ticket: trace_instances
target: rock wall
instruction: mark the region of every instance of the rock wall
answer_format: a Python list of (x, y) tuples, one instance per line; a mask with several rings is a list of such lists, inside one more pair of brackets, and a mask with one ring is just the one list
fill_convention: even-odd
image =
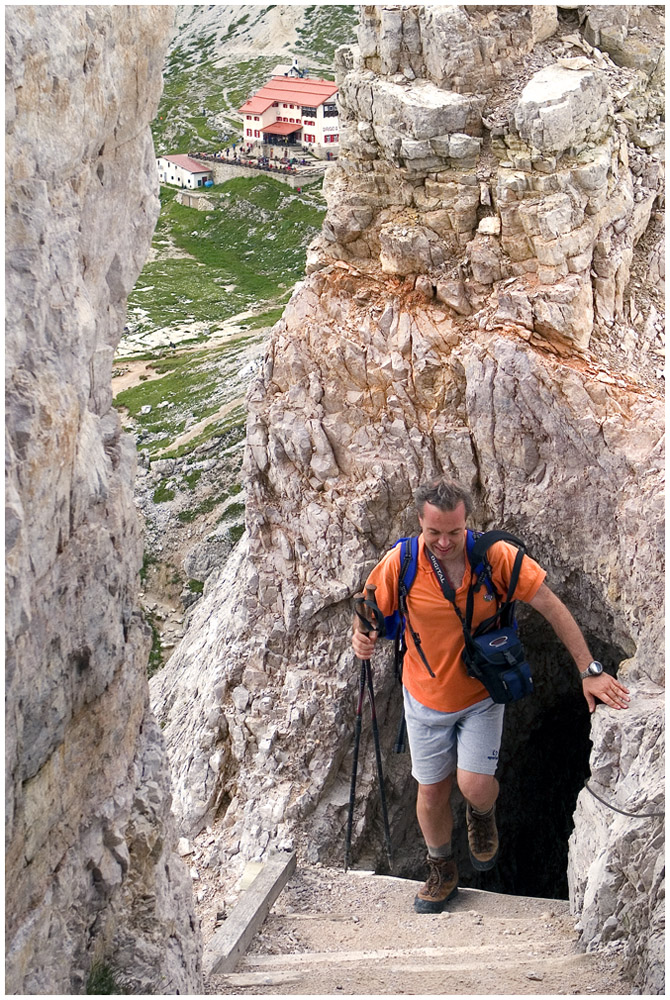
[[(418, 482), (443, 471), (473, 488), (478, 527), (503, 526), (527, 539), (530, 551), (548, 570), (550, 585), (572, 609), (596, 649), (608, 648), (638, 707), (624, 716), (600, 706), (595, 713), (592, 771), (604, 798), (613, 804), (654, 802), (662, 764), (655, 738), (662, 709), (662, 658), (657, 641), (661, 621), (663, 384), (657, 368), (662, 354), (662, 160), (659, 134), (662, 13), (658, 8), (627, 7), (612, 31), (600, 8), (450, 6), (362, 7), (358, 47), (338, 51), (342, 154), (325, 178), (329, 215), (308, 256), (308, 271), (272, 334), (263, 371), (250, 391), (246, 457), (247, 533), (218, 580), (210, 578), (184, 641), (152, 688), (171, 754), (179, 818), (191, 837), (204, 830), (201, 863), (238, 871), (243, 860), (293, 846), (307, 859), (340, 862), (349, 791), (350, 749), (357, 670), (349, 645), (351, 598), (382, 551), (416, 527), (410, 499)], [(638, 820), (603, 812), (597, 843), (599, 865), (588, 867), (590, 809), (609, 810), (583, 791), (576, 817), (571, 875), (572, 906), (581, 914), (583, 946), (616, 945), (642, 991), (662, 992), (657, 959), (661, 941), (660, 844), (628, 850)], [(573, 668), (547, 654), (547, 631), (535, 620), (530, 626), (544, 671), (535, 704), (551, 715), (569, 685), (578, 690)], [(368, 851), (379, 829), (370, 753), (362, 756), (353, 847)], [(377, 655), (378, 712), (387, 750), (393, 740), (398, 698), (387, 657)], [(406, 764), (391, 764), (388, 780), (393, 825), (412, 807)], [(619, 746), (640, 746), (640, 763), (630, 768), (630, 751), (604, 752), (616, 733)], [(610, 889), (624, 878), (634, 887), (618, 905)]]
[(142, 544), (133, 503), (135, 451), (111, 405), (111, 360), (123, 327), (126, 298), (146, 257), (159, 208), (150, 125), (160, 95), (162, 65), (173, 13), (169, 7), (85, 7), (15, 6), (6, 10), (6, 210), (6, 394), (7, 412), (6, 561), (6, 749), (7, 753), (6, 986), (7, 993), (85, 994), (91, 969), (110, 967), (122, 992), (198, 992), (200, 947), (187, 872), (177, 854), (169, 778), (162, 736), (149, 708), (146, 668), (150, 636), (138, 613), (137, 593)]
[[(588, 789), (580, 794), (570, 846), (569, 882), (574, 912), (579, 915), (580, 935), (590, 950), (606, 947), (622, 952), (626, 964), (635, 970), (634, 984), (640, 993), (664, 994), (664, 874), (664, 703), (662, 687), (639, 675), (635, 682), (636, 697), (624, 727), (605, 713), (597, 713), (592, 729), (592, 774)], [(662, 646), (660, 621), (656, 641)], [(658, 652), (653, 653), (648, 662), (657, 662)]]

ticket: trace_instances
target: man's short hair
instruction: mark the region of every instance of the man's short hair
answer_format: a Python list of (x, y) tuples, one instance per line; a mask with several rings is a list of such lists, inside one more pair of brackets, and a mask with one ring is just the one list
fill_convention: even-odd
[(453, 511), (462, 502), (465, 507), (466, 518), (473, 512), (474, 506), (471, 494), (458, 483), (445, 477), (441, 477), (431, 482), (421, 485), (415, 492), (414, 497), (415, 505), (420, 516), (423, 516), (424, 507), (427, 502), (442, 511)]

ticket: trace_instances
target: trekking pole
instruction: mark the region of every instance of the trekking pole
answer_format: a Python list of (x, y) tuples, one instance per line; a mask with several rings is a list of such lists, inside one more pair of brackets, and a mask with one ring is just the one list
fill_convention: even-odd
[(344, 871), (348, 871), (351, 849), (353, 817), (359, 749), (362, 725), (362, 710), (364, 695), (366, 675), (365, 661), (362, 661), (361, 670), (359, 678), (359, 694), (356, 714), (353, 756), (351, 780), (350, 784), (349, 807), (345, 847), (345, 854)]
[[(393, 863), (390, 828), (385, 793), (381, 751), (374, 696), (371, 664), (369, 659), (366, 663), (366, 670), (368, 686), (368, 694), (370, 705), (373, 736), (375, 748), (380, 799), (384, 829), (386, 851), (390, 868), (393, 869)], [(366, 590), (366, 603), (373, 613), (376, 627), (379, 631), (379, 625), (383, 623), (383, 616), (376, 603), (375, 594), (376, 587), (370, 585)]]
[[(370, 705), (373, 736), (386, 848), (390, 868), (393, 866), (390, 831), (384, 785), (382, 762), (370, 660), (363, 660), (362, 665), (355, 733), (354, 754), (350, 792), (349, 813), (345, 858), (345, 872), (347, 868), (350, 853), (356, 776), (362, 715), (363, 688), (366, 683)], [(366, 587), (366, 594), (355, 597), (355, 609), (365, 634), (379, 628), (383, 617), (374, 597), (375, 587)], [(371, 622), (364, 613), (366, 606), (373, 614), (376, 622)]]
[(397, 732), (396, 741), (394, 745), (393, 752), (397, 754), (404, 753), (406, 749), (406, 724), (404, 710), (403, 708), (400, 721)]
[(383, 820), (386, 851), (390, 868), (392, 869), (393, 865), (390, 831), (385, 794), (380, 743), (376, 715), (372, 682), (371, 662), (365, 660), (368, 686), (368, 695), (370, 703), (373, 735), (375, 750), (380, 798)]
[[(402, 671), (405, 649), (404, 634), (398, 630), (395, 640), (395, 647), (394, 654), (396, 669), (396, 677), (402, 688)], [(404, 700), (401, 706), (401, 714), (393, 750), (395, 754), (405, 753), (406, 747), (406, 725), (404, 705)]]

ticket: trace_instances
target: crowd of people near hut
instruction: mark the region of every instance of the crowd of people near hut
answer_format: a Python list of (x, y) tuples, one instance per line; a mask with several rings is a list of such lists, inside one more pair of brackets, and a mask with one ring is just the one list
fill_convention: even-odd
[(214, 153), (200, 151), (187, 153), (190, 157), (199, 160), (228, 163), (251, 168), (287, 174), (296, 173), (298, 166), (309, 166), (311, 161), (304, 157), (289, 156), (286, 148), (281, 155), (279, 150), (271, 152), (270, 156), (252, 154), (253, 144), (234, 144)]

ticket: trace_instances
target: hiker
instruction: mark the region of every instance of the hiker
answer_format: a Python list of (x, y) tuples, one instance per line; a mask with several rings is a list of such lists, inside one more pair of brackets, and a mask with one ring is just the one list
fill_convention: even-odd
[[(476, 871), (490, 870), (497, 861), (498, 841), (494, 807), (500, 789), (495, 775), (502, 733), (504, 706), (493, 701), (483, 684), (467, 672), (461, 656), (465, 647), (463, 627), (439, 582), (438, 572), (445, 574), (463, 614), (472, 576), (466, 550), (466, 520), (474, 510), (471, 495), (455, 481), (442, 478), (419, 487), (414, 497), (420, 528), (416, 574), (407, 598), (408, 641), (402, 669), (405, 716), (414, 776), (418, 783), (417, 817), (428, 851), (429, 878), (415, 897), (414, 908), (419, 913), (440, 913), (457, 890), (458, 874), (451, 847), (453, 820), (450, 799), (454, 778), (465, 800), (470, 860)], [(571, 654), (580, 673), (589, 710), (593, 713), (597, 699), (616, 709), (628, 708), (628, 690), (595, 661), (573, 616), (545, 583), (545, 571), (533, 560), (524, 555), (514, 595), (542, 614)], [(400, 546), (393, 547), (369, 574), (366, 586), (376, 586), (375, 598), (384, 617), (397, 610), (400, 569)], [(500, 540), (486, 552), (496, 592), (506, 594), (518, 549)], [(369, 660), (375, 647), (377, 631), (366, 635), (356, 620), (352, 642), (357, 658)], [(473, 627), (491, 616), (496, 606), (486, 588), (482, 586), (474, 597)]]

